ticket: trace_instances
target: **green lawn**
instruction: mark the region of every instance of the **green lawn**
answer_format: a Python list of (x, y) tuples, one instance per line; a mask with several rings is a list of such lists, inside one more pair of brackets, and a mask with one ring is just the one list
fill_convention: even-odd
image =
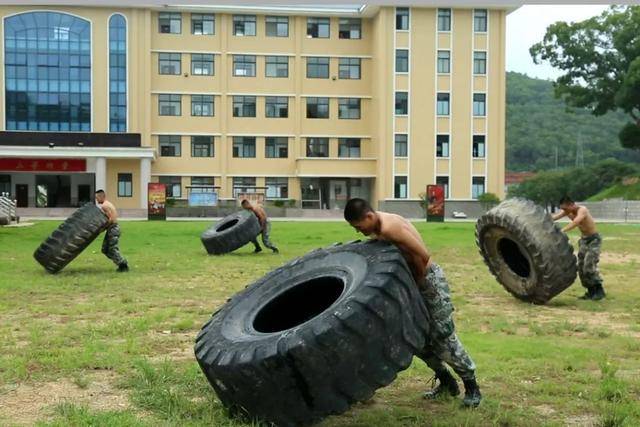
[[(115, 274), (115, 267), (100, 252), (100, 241), (95, 242), (59, 275), (49, 275), (31, 256), (36, 247), (57, 226), (57, 222), (40, 222), (28, 228), (0, 228), (0, 425), (96, 425), (100, 426), (163, 425), (243, 426), (228, 418), (195, 362), (192, 351), (194, 336), (210, 314), (231, 295), (279, 264), (323, 245), (357, 238), (356, 233), (343, 223), (274, 223), (272, 236), (282, 253), (252, 255), (250, 246), (223, 257), (208, 257), (198, 240), (206, 222), (123, 222), (121, 247), (132, 269), (128, 274)], [(472, 224), (422, 224), (417, 224), (436, 261), (443, 266), (452, 286), (458, 332), (478, 367), (478, 375), (485, 399), (479, 410), (461, 410), (459, 398), (426, 403), (420, 396), (432, 374), (418, 359), (394, 383), (344, 415), (327, 419), (321, 426), (424, 426), (428, 425), (511, 426), (569, 425), (638, 426), (640, 421), (640, 225), (603, 225), (604, 245), (601, 265), (609, 298), (600, 303), (575, 300), (583, 292), (578, 283), (546, 306), (531, 306), (515, 300), (491, 277), (476, 251)]]

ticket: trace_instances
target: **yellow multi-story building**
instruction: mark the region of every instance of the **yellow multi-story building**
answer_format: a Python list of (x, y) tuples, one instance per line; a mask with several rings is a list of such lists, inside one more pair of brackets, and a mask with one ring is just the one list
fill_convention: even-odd
[(135, 2), (115, 2), (112, 7), (88, 0), (86, 6), (0, 6), (2, 40), (0, 163), (0, 192), (9, 192), (21, 206), (73, 206), (90, 199), (95, 188), (103, 188), (119, 208), (145, 209), (148, 182), (165, 182), (169, 197), (184, 199), (192, 188), (218, 191), (219, 201), (234, 200), (239, 192), (265, 192), (267, 200), (287, 200), (304, 209), (339, 209), (349, 197), (365, 197), (382, 209), (414, 215), (427, 184), (443, 184), (451, 206), (468, 206), (484, 191), (504, 196), (505, 150), (505, 16), (517, 3), (498, 8), (453, 1), (450, 7), (319, 6), (190, 6), (169, 1), (163, 7), (136, 6)]

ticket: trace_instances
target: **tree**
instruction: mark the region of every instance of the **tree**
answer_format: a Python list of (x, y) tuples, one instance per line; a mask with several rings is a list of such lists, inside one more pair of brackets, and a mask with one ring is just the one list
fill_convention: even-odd
[(500, 198), (496, 195), (492, 193), (488, 192), (487, 192), (480, 195), (477, 200), (480, 203), (484, 210), (488, 211), (496, 205), (500, 203)]
[(640, 6), (612, 6), (600, 15), (581, 22), (574, 23), (558, 22), (549, 26), (543, 40), (529, 48), (535, 64), (546, 60), (553, 66), (566, 72), (554, 82), (555, 96), (562, 98), (568, 106), (589, 108), (594, 115), (601, 116), (609, 111), (622, 110), (632, 119), (619, 133), (620, 142), (624, 147), (640, 149)]

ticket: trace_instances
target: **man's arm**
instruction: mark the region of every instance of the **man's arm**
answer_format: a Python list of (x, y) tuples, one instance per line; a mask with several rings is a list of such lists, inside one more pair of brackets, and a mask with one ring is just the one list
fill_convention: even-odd
[(260, 225), (263, 230), (266, 225), (266, 213), (261, 209), (256, 209), (255, 212), (260, 224)]
[(566, 216), (567, 214), (564, 210), (560, 210), (560, 211), (552, 215), (552, 219), (555, 221), (562, 218)]
[(398, 246), (408, 259), (410, 268), (413, 274), (415, 280), (418, 284), (425, 278), (426, 272), (426, 268), (430, 258), (429, 254), (423, 243), (410, 233), (400, 224), (394, 225), (385, 233), (384, 238)]
[(580, 209), (579, 209), (577, 214), (575, 218), (567, 225), (562, 229), (563, 232), (567, 232), (579, 226), (581, 222), (585, 219), (586, 215), (586, 211), (582, 208)]
[(115, 213), (113, 209), (109, 206), (103, 204), (101, 207), (101, 208), (106, 215), (107, 215), (109, 224), (113, 224), (115, 221)]

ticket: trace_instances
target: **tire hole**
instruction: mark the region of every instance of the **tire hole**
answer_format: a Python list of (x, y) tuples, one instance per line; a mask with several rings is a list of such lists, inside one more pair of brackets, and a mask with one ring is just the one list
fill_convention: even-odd
[(514, 273), (523, 278), (528, 278), (531, 273), (531, 267), (529, 261), (522, 252), (517, 243), (510, 239), (506, 238), (502, 238), (498, 243), (498, 249), (500, 254), (505, 262)]
[(264, 333), (273, 333), (290, 329), (316, 317), (330, 307), (341, 295), (345, 286), (343, 280), (336, 277), (326, 276), (299, 283), (270, 302), (261, 309), (256, 316), (252, 326), (256, 331)]
[(225, 223), (224, 223), (216, 229), (217, 232), (221, 232), (230, 228), (236, 225), (239, 221), (238, 219), (234, 219)]

